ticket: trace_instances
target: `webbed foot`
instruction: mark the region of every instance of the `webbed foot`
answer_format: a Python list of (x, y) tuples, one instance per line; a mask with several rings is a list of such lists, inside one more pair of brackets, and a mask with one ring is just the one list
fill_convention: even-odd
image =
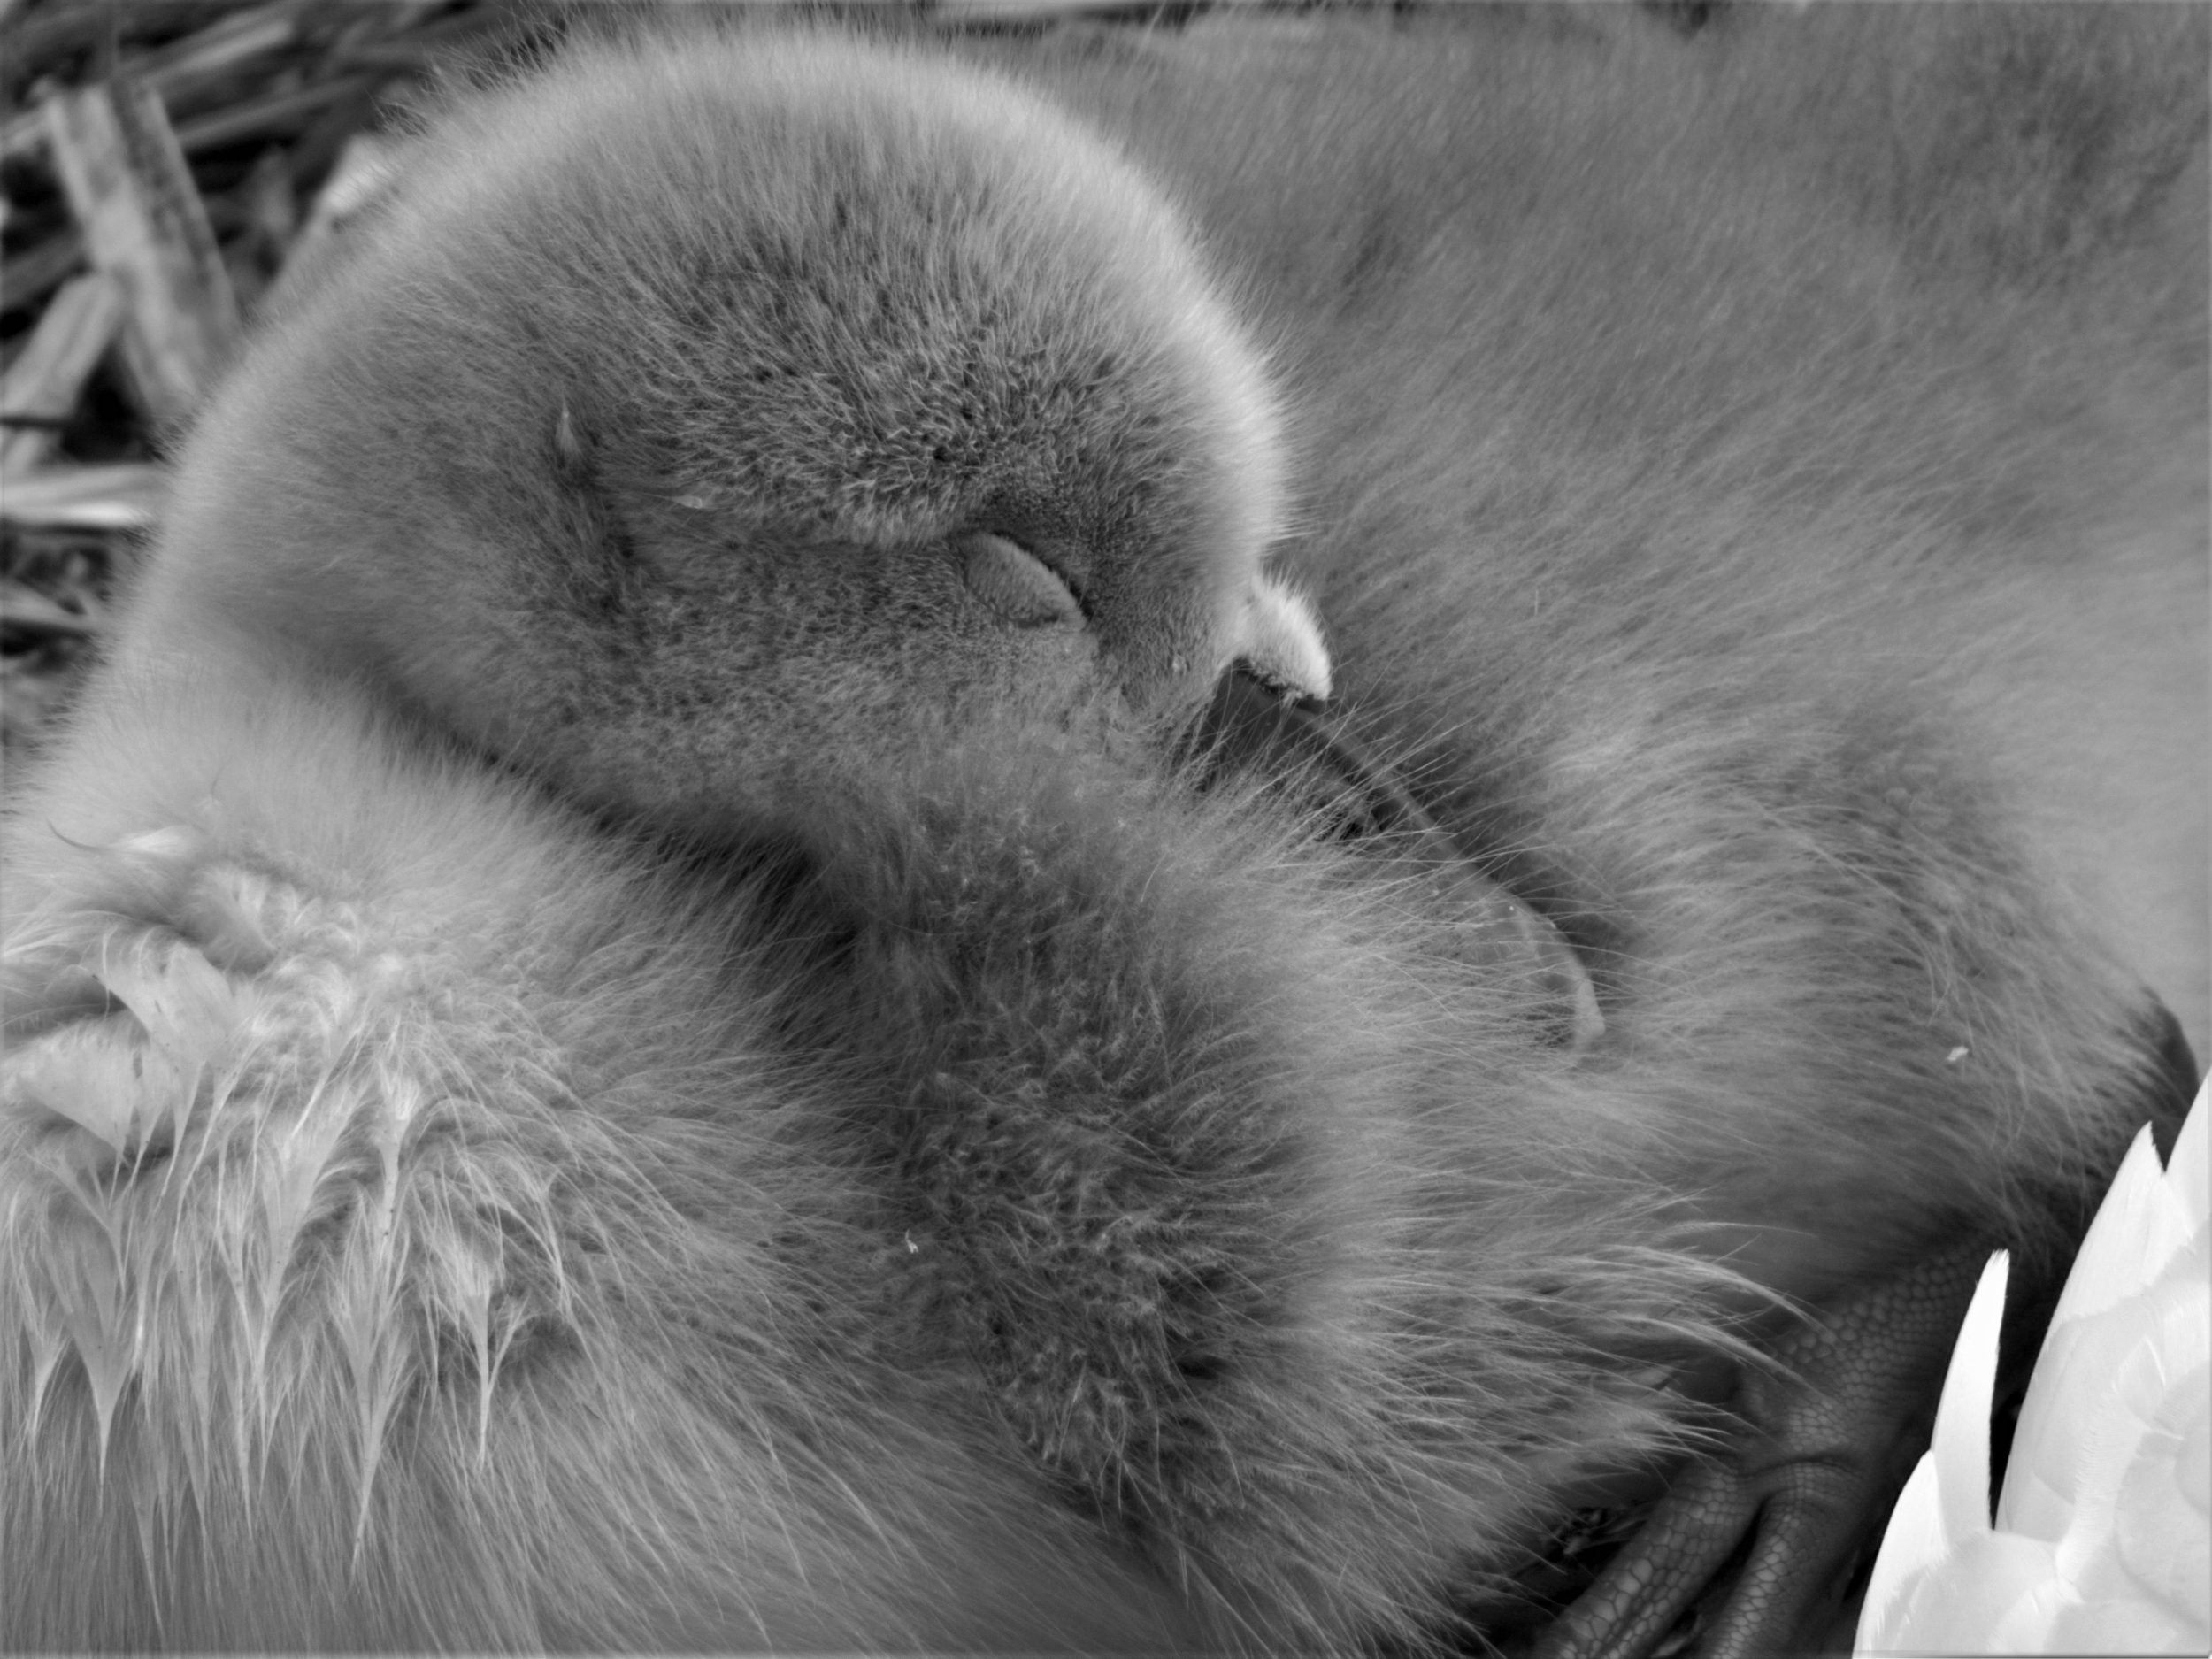
[(1952, 1253), (1834, 1302), (1775, 1347), (1773, 1369), (1746, 1372), (1735, 1405), (1744, 1423), (1726, 1453), (1687, 1469), (1605, 1571), (1548, 1632), (1536, 1650), (1540, 1659), (1586, 1659), (1651, 1654), (1734, 1561), (1742, 1561), (1693, 1644), (1701, 1659), (1734, 1659), (1817, 1647), (1853, 1556), (1871, 1534), (1925, 1442), (1926, 1417), (1986, 1252), (1979, 1245)]

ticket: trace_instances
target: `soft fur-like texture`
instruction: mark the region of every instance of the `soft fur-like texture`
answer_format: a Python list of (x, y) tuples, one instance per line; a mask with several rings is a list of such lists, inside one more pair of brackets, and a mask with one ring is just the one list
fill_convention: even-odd
[[(0, 1098), (0, 1634), (12, 1647), (1278, 1647), (1466, 1640), (1591, 1509), (1724, 1442), (1708, 1405), (1753, 1346), (1942, 1254), (2002, 1242), (2046, 1285), (2137, 1124), (2166, 1110), (2172, 1063), (2144, 973), (2204, 1036), (2203, 773), (2204, 683), (2204, 117), (2197, 17), (2041, 10), (1732, 19), (1691, 40), (1613, 14), (1455, 16), (1448, 28), (1080, 36), (984, 70), (923, 48), (742, 34), (580, 50), (435, 128), (395, 203), (264, 338), (198, 426), (124, 640), (8, 824), (5, 1095)], [(1170, 761), (1183, 720), (1236, 664), (1287, 696), (1331, 692), (1346, 741), (1388, 762), (1482, 879), (1301, 812), (1309, 797)], [(1570, 939), (1600, 994), (1603, 1036), (1565, 1047), (1531, 962), (1495, 940), (1501, 883)]]

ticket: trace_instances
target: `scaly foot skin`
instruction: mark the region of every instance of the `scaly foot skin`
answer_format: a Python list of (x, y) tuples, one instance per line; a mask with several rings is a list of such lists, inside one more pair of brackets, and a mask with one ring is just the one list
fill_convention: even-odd
[(1748, 1540), (1747, 1558), (1694, 1651), (1702, 1659), (1745, 1659), (1811, 1647), (1851, 1558), (1878, 1525), (1926, 1440), (1926, 1414), (1987, 1250), (1976, 1247), (1957, 1250), (1831, 1305), (1775, 1347), (1775, 1369), (1747, 1374), (1737, 1403), (1745, 1425), (1728, 1455), (1686, 1472), (1594, 1584), (1561, 1617), (1537, 1647), (1538, 1659), (1625, 1659), (1651, 1652)]

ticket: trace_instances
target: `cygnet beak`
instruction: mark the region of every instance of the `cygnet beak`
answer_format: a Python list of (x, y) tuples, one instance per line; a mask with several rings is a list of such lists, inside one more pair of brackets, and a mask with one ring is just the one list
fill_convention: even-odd
[[(1274, 778), (1293, 790), (1333, 840), (1365, 844), (1430, 873), (1441, 911), (1456, 921), (1454, 935), (1459, 955), (1520, 974), (1531, 987), (1530, 1009), (1553, 1040), (1573, 1053), (1587, 1049), (1602, 1036), (1606, 1026), (1587, 968), (1558, 927), (1481, 867), (1417, 801), (1404, 781), (1336, 728), (1313, 696), (1291, 695), (1240, 666), (1224, 674), (1203, 715), (1188, 738), (1187, 752), (1202, 756), (1208, 779), (1233, 767)], [(1310, 611), (1295, 595), (1272, 589), (1287, 605), (1281, 612), (1305, 629), (1283, 635), (1288, 643), (1310, 649), (1324, 687), (1328, 667)]]

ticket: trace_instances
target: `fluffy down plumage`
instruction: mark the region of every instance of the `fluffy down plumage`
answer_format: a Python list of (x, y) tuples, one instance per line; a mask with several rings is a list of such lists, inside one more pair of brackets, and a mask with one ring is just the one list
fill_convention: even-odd
[[(740, 31), (580, 49), (434, 127), (393, 201), (268, 331), (196, 426), (124, 639), (8, 821), (0, 1225), (0, 1627), (12, 1646), (1176, 1647), (1524, 1640), (1642, 1514), (1651, 1596), (1605, 1578), (1550, 1638), (1560, 1651), (1652, 1643), (1733, 1549), (1653, 1497), (1708, 1491), (1791, 1571), (1717, 1577), (1712, 1647), (1816, 1632), (1926, 1411), (1969, 1261), (2001, 1242), (2045, 1297), (2135, 1125), (2174, 1115), (2187, 1048), (2127, 957), (2131, 940), (2200, 1035), (2204, 918), (2170, 911), (2202, 828), (2201, 757), (2162, 738), (2175, 686), (2201, 666), (2203, 328), (2202, 87), (2166, 75), (2200, 21), (2011, 13), (1753, 20), (1686, 43), (1621, 20), (1468, 19), (1434, 34), (1080, 38), (984, 67), (919, 46)], [(1769, 1489), (1761, 1433), (1799, 1471), (1828, 1466), (1798, 1403), (1851, 1402), (1847, 1494)], [(1256, 681), (1284, 712), (1256, 751), (1190, 744), (1217, 692)], [(2046, 148), (1992, 170), (1972, 122), (2027, 109)]]

